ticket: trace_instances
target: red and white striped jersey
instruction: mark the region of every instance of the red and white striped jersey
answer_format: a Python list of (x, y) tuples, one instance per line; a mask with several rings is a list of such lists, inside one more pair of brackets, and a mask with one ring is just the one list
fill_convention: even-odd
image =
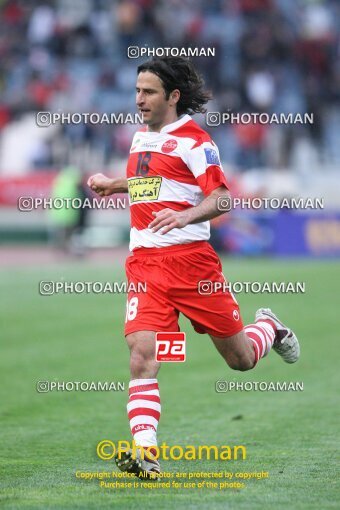
[(188, 225), (181, 229), (174, 229), (162, 236), (159, 231), (152, 233), (148, 226), (154, 218), (151, 212), (157, 212), (165, 208), (181, 211), (197, 205), (216, 188), (222, 185), (228, 186), (220, 163), (218, 149), (208, 134), (188, 115), (184, 115), (174, 123), (164, 126), (160, 132), (150, 132), (144, 127), (135, 133), (133, 140), (127, 165), (127, 174), (130, 206), (131, 222), (130, 251), (140, 247), (162, 247), (210, 239), (210, 225), (209, 221)]

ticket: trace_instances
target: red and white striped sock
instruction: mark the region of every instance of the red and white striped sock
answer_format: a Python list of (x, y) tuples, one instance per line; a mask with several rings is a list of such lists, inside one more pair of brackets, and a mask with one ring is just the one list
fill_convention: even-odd
[(130, 428), (136, 445), (147, 447), (153, 446), (157, 446), (157, 428), (161, 413), (161, 409), (159, 389), (157, 379), (135, 379), (130, 381), (129, 386), (129, 400), (127, 406), (128, 416), (130, 423)]
[(255, 355), (255, 365), (258, 361), (258, 360), (266, 356), (269, 352), (273, 344), (275, 337), (276, 333), (276, 329), (274, 325), (271, 321), (263, 320), (262, 319), (253, 324), (248, 325), (243, 329), (252, 342), (253, 344)]

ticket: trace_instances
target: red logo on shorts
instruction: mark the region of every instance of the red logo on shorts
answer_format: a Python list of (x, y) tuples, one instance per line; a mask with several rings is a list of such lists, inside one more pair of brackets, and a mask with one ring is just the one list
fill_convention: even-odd
[(239, 314), (240, 313), (236, 310), (234, 310), (233, 313), (233, 317), (235, 321), (238, 321), (240, 317)]
[(161, 362), (184, 362), (186, 358), (185, 343), (185, 332), (157, 332), (156, 335), (156, 352), (155, 357), (156, 361)]
[(169, 153), (176, 149), (176, 148), (178, 144), (176, 140), (174, 139), (172, 139), (167, 141), (162, 145), (161, 150), (161, 151), (165, 153)]

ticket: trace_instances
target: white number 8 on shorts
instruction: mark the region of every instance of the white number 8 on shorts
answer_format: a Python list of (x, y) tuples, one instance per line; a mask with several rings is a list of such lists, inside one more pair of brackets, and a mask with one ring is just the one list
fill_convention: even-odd
[(131, 299), (127, 301), (126, 308), (126, 315), (125, 322), (127, 322), (135, 319), (137, 315), (138, 299), (138, 297), (132, 297)]

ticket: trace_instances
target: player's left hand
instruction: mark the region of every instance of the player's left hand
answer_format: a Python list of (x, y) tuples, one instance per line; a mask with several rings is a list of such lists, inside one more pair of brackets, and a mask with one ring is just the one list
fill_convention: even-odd
[(155, 218), (148, 226), (152, 231), (153, 233), (158, 231), (162, 229), (160, 233), (163, 235), (175, 228), (181, 228), (185, 227), (188, 223), (186, 216), (186, 211), (179, 212), (168, 208), (152, 213)]

